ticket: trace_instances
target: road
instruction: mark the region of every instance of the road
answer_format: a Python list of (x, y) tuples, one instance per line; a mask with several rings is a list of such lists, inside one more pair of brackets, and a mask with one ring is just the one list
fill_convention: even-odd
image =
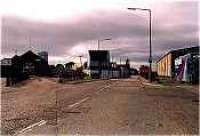
[(137, 76), (129, 79), (111, 80), (104, 80), (75, 84), (59, 84), (53, 81), (45, 79), (35, 81), (31, 81), (33, 86), (32, 90), (26, 89), (31, 87), (27, 85), (18, 88), (14, 91), (9, 90), (2, 93), (2, 100), (3, 106), (2, 110), (6, 110), (2, 114), (2, 122), (3, 130), (1, 131), (14, 135), (29, 135), (38, 134), (49, 135), (78, 134), (102, 134), (121, 134), (125, 135), (130, 134), (198, 134), (198, 108), (199, 104), (198, 99), (198, 91), (192, 92), (190, 87), (152, 85), (140, 80)]

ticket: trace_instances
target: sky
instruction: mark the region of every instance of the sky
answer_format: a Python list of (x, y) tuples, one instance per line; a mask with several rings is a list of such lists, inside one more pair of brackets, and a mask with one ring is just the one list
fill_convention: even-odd
[(130, 60), (132, 66), (137, 67), (148, 62), (149, 50), (148, 32), (149, 14), (145, 11), (135, 11), (127, 10), (128, 7), (150, 8), (152, 11), (152, 53), (154, 63), (160, 57), (172, 49), (174, 49), (195, 46), (199, 46), (199, 27), (198, 16), (199, 18), (198, 2), (194, 0), (166, 0), (168, 1), (148, 0), (0, 0), (0, 5), (4, 5), (0, 7), (1, 24), (1, 58), (6, 57), (11, 57), (16, 54), (21, 55), (26, 51), (31, 49), (35, 52), (44, 51), (49, 51), (49, 64), (65, 63), (71, 61), (79, 62), (78, 56), (83, 54), (83, 60), (87, 62), (88, 50), (97, 50), (97, 40), (109, 38), (112, 40), (106, 41), (100, 41), (100, 49), (110, 50), (113, 60), (119, 62), (121, 57), (122, 62), (128, 57)]

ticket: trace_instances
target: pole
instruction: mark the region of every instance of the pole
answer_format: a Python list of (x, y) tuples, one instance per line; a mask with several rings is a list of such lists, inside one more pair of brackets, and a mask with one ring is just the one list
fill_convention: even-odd
[(121, 65), (121, 56), (120, 58), (120, 79), (122, 74)]
[(151, 29), (152, 31), (152, 24), (151, 26), (152, 21), (151, 14), (151, 9), (137, 8), (126, 8), (129, 10), (137, 10), (148, 11), (149, 13), (149, 72), (148, 73), (149, 77), (149, 81), (152, 82), (152, 34)]
[(98, 42), (98, 51), (100, 48), (100, 40), (96, 41)]
[(56, 136), (58, 135), (58, 100), (57, 99), (58, 95), (58, 91), (56, 89)]
[(113, 73), (114, 65), (113, 56), (111, 57), (112, 59), (112, 65), (111, 65), (112, 77), (113, 79)]
[(80, 59), (84, 56), (79, 56), (80, 60), (80, 64), (82, 68), (82, 59)]
[(151, 9), (147, 10), (149, 11), (149, 49), (150, 47), (149, 52), (150, 50), (149, 55), (149, 81), (152, 82), (152, 45), (151, 47), (152, 41), (152, 34), (151, 29), (152, 31), (151, 18)]
[(15, 54), (16, 56), (17, 54), (17, 49), (14, 50)]
[(29, 45), (30, 51), (32, 48), (32, 44), (31, 46), (32, 42), (30, 36), (29, 38)]
[[(109, 38), (105, 39), (97, 40), (98, 48), (99, 51), (100, 49), (100, 41), (110, 40), (112, 39)], [(99, 62), (99, 76), (101, 76), (101, 72), (103, 71), (101, 71), (102, 67), (101, 65), (102, 65), (100, 61)]]

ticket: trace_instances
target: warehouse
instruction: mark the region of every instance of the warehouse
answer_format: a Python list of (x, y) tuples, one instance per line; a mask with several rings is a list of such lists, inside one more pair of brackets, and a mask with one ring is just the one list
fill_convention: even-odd
[(157, 71), (159, 76), (172, 77), (172, 71), (173, 67), (172, 64), (173, 66), (172, 61), (172, 54), (174, 53), (170, 52), (168, 53), (160, 59), (157, 63)]
[(49, 70), (48, 61), (47, 61), (40, 56), (36, 54), (31, 51), (28, 51), (26, 52), (20, 56), (16, 55), (11, 58), (5, 58), (1, 60), (1, 77), (5, 77), (7, 78), (9, 83), (7, 83), (8, 86), (16, 83), (22, 80), (27, 79), (29, 75), (36, 75), (45, 76), (49, 74)]
[(89, 61), (88, 63), (89, 73), (92, 78), (107, 78), (109, 77), (110, 61), (110, 52), (107, 50), (89, 50)]
[(173, 50), (169, 52), (162, 57), (157, 61), (157, 72), (159, 76), (166, 77), (174, 78), (176, 75), (175, 63), (175, 59), (181, 56), (183, 56), (187, 54), (191, 54), (193, 56), (199, 56), (199, 46), (194, 46), (196, 47), (185, 48)]
[(88, 74), (93, 78), (109, 79), (110, 78), (128, 78), (130, 75), (130, 62), (128, 58), (127, 58), (125, 63), (123, 64), (118, 64), (115, 62), (110, 62), (110, 52), (107, 50), (89, 50)]

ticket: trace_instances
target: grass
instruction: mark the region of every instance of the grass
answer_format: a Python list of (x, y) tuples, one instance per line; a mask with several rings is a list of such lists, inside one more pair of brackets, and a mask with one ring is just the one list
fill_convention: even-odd
[(92, 79), (91, 76), (87, 75), (89, 76), (85, 76), (84, 79), (85, 80), (91, 80)]

